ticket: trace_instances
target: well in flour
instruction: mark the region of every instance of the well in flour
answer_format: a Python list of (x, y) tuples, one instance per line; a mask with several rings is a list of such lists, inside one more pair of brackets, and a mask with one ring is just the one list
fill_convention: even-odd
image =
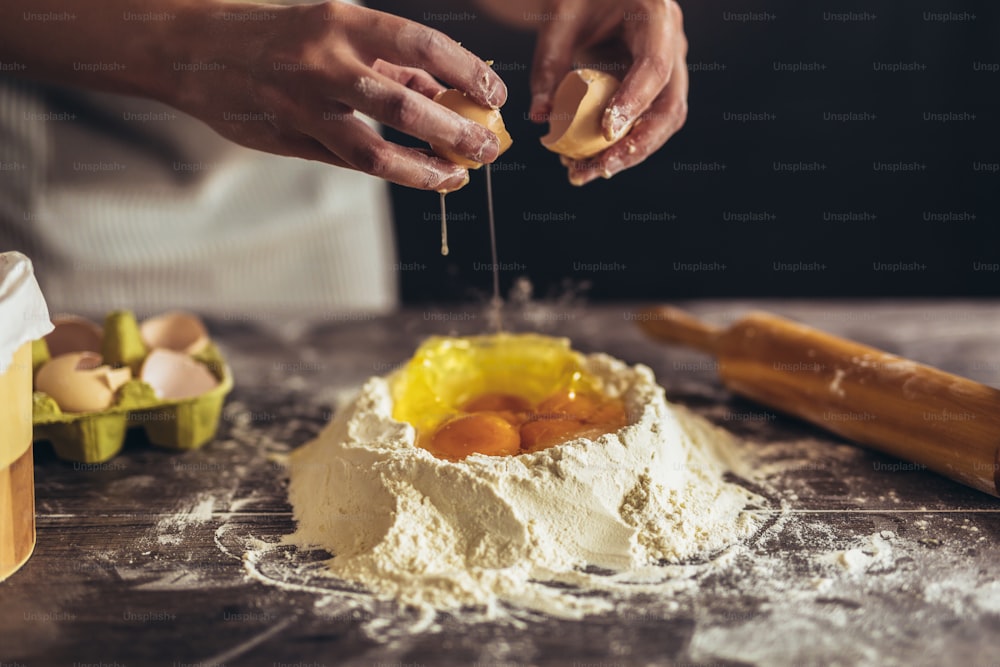
[(441, 459), (415, 446), (415, 428), (392, 418), (391, 378), (372, 377), (317, 438), (291, 455), (289, 494), (299, 529), (285, 541), (306, 548), (322, 548), (335, 555), (328, 563), (332, 575), (364, 585), (375, 594), (416, 608), (450, 610), (473, 607), (490, 613), (510, 604), (567, 618), (610, 610), (612, 603), (601, 593), (669, 577), (669, 569), (656, 565), (704, 559), (753, 534), (761, 519), (750, 509), (758, 499), (746, 489), (722, 479), (737, 461), (728, 435), (682, 409), (669, 405), (648, 367), (627, 365), (604, 354), (580, 356), (586, 371), (601, 379), (605, 393), (624, 402), (631, 418), (627, 427), (593, 441), (581, 438), (539, 452), (512, 457), (473, 455), (458, 463)]

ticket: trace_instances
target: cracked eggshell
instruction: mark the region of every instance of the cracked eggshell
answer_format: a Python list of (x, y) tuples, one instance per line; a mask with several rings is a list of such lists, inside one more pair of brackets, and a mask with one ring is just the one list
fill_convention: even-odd
[(65, 315), (52, 318), (53, 330), (44, 337), (50, 357), (54, 358), (68, 353), (88, 351), (98, 353), (102, 352), (103, 330), (99, 325), (85, 318), (72, 315)]
[(116, 369), (104, 364), (101, 355), (91, 351), (66, 353), (51, 359), (40, 367), (35, 378), (35, 389), (49, 395), (63, 412), (90, 412), (104, 410), (113, 404), (117, 390), (131, 378), (131, 371), (127, 368)]
[(140, 334), (145, 345), (150, 349), (161, 348), (181, 352), (190, 355), (198, 353), (208, 345), (209, 339), (208, 333), (202, 321), (195, 315), (181, 311), (172, 311), (144, 320), (140, 326)]
[(219, 382), (205, 365), (191, 358), (185, 353), (162, 348), (152, 350), (143, 363), (139, 378), (151, 386), (156, 396), (163, 400), (171, 400), (191, 398), (199, 396), (218, 386)]
[(628, 133), (611, 142), (604, 137), (601, 123), (607, 106), (620, 85), (619, 80), (606, 72), (590, 69), (578, 69), (570, 72), (563, 78), (554, 95), (549, 122), (549, 133), (541, 138), (542, 145), (549, 150), (574, 160), (581, 160), (597, 154), (611, 146)]
[[(449, 89), (438, 93), (433, 100), (466, 118), (484, 126), (496, 135), (499, 141), (499, 156), (512, 146), (512, 139), (506, 128), (499, 110), (483, 106), (476, 102), (460, 91), (455, 89)], [(432, 149), (439, 155), (463, 167), (474, 169), (480, 168), (482, 164), (457, 154), (444, 147), (432, 144)]]

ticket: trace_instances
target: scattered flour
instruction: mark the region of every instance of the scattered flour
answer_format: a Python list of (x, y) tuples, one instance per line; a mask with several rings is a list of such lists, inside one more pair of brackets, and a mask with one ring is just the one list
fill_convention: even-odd
[(740, 470), (730, 435), (667, 401), (649, 369), (643, 366), (630, 367), (604, 354), (586, 356), (585, 369), (602, 380), (607, 394), (621, 398), (634, 419), (628, 427), (594, 441), (580, 439), (533, 454), (510, 457), (471, 456), (459, 463), (439, 459), (414, 444), (415, 432), (411, 425), (392, 420), (391, 378), (372, 377), (316, 439), (291, 454), (289, 494), (299, 529), (285, 541), (302, 548), (322, 548), (335, 555), (328, 563), (332, 576), (363, 584), (375, 594), (420, 609), (456, 610), (473, 607), (495, 616), (504, 603), (571, 619), (611, 610), (614, 603), (597, 593), (624, 589), (639, 592), (643, 584), (671, 578), (670, 568), (649, 566), (703, 560), (752, 535), (762, 525), (762, 516), (749, 508), (763, 500), (741, 486), (722, 480), (725, 473)]
[(832, 552), (821, 556), (817, 559), (819, 562), (835, 564), (850, 574), (858, 575), (877, 570), (884, 570), (892, 567), (894, 563), (892, 543), (896, 538), (894, 532), (885, 530), (866, 537), (855, 547), (845, 550)]
[(847, 373), (844, 369), (835, 369), (835, 375), (829, 386), (829, 391), (835, 395), (842, 398), (846, 395), (846, 393), (842, 385), (842, 383), (845, 378)]
[(212, 520), (216, 499), (212, 494), (201, 494), (193, 499), (189, 505), (181, 507), (174, 513), (166, 516), (159, 520), (154, 528), (159, 544), (164, 545), (178, 545), (183, 542), (185, 530), (190, 526), (204, 523)]

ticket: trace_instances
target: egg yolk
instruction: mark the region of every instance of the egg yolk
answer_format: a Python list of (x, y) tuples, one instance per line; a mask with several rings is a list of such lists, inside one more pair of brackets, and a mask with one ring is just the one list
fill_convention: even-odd
[(446, 421), (431, 436), (427, 449), (436, 456), (453, 460), (460, 460), (471, 454), (476, 453), (497, 456), (518, 454), (520, 450), (520, 437), (516, 427), (499, 415), (486, 412), (478, 412), (456, 416)]
[(541, 402), (538, 406), (537, 412), (541, 415), (551, 415), (557, 417), (569, 416), (589, 424), (618, 424), (617, 429), (625, 425), (626, 416), (623, 404), (619, 401), (611, 400), (601, 396), (569, 391), (565, 391), (552, 395)]
[(543, 418), (526, 422), (520, 428), (521, 447), (524, 452), (536, 452), (577, 437), (587, 427), (583, 422), (573, 419), (549, 419)]
[(488, 393), (476, 397), (468, 401), (461, 406), (462, 411), (472, 413), (491, 412), (501, 417), (517, 428), (528, 419), (528, 415), (533, 410), (530, 402), (523, 398), (512, 394)]
[(437, 457), (456, 461), (475, 453), (496, 456), (503, 456), (537, 452), (579, 437), (595, 438), (623, 427), (627, 420), (622, 401), (597, 395), (568, 391), (564, 391), (545, 398), (535, 406), (525, 398), (513, 394), (487, 393), (474, 397), (461, 405), (461, 413), (446, 420), (429, 434), (421, 434), (418, 443)]
[(501, 393), (485, 393), (466, 401), (461, 408), (465, 412), (498, 411), (526, 412), (532, 409), (531, 403), (526, 399), (517, 395)]
[(581, 437), (593, 439), (622, 428), (627, 422), (623, 401), (605, 396), (601, 379), (588, 372), (583, 355), (571, 349), (568, 339), (540, 335), (502, 333), (482, 336), (429, 338), (418, 348), (408, 363), (391, 377), (394, 420), (412, 425), (417, 431), (417, 445), (444, 459), (459, 461), (472, 454), (507, 456), (536, 452)]

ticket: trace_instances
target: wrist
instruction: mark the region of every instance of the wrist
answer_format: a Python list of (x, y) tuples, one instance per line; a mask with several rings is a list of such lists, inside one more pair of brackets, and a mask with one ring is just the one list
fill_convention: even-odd
[(186, 2), (176, 7), (171, 20), (151, 30), (148, 35), (149, 56), (141, 85), (141, 94), (194, 114), (211, 96), (221, 96), (229, 86), (228, 81), (239, 76), (240, 48), (240, 31), (252, 18), (252, 11), (259, 16), (270, 11), (269, 7), (218, 0), (208, 0), (200, 2)]

